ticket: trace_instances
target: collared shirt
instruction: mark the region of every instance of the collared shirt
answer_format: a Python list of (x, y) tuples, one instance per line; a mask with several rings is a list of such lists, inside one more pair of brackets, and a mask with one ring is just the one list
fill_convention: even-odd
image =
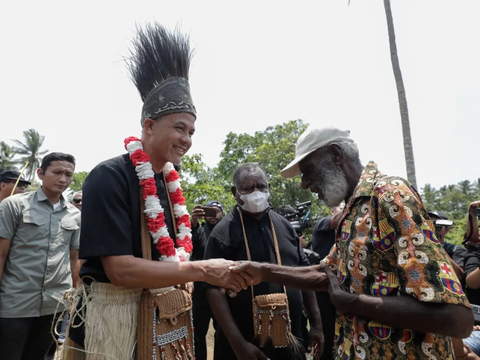
[[(294, 229), (286, 219), (270, 209), (260, 220), (248, 215), (243, 215), (244, 224), (252, 261), (272, 263), (277, 263), (270, 220), (271, 217), (277, 239), (282, 265), (291, 266), (298, 266), (309, 265)], [(205, 259), (220, 258), (236, 261), (247, 260), (247, 252), (238, 208), (236, 207), (215, 226), (210, 235), (205, 252)], [(232, 316), (240, 331), (247, 341), (251, 341), (254, 337), (254, 330), (252, 308), (252, 298), (251, 289), (238, 292), (235, 298), (227, 297)], [(301, 326), (303, 298), (300, 290), (287, 288), (287, 293), (289, 304), (292, 332), (296, 336), (301, 338)], [(226, 360), (235, 359), (234, 354), (222, 330), (217, 327), (216, 341), (219, 348), (219, 357)], [(259, 295), (283, 292), (283, 287), (277, 284), (263, 282), (253, 287), (255, 296)], [(287, 349), (277, 349), (279, 357), (291, 359)], [(207, 284), (206, 287), (214, 287)]]
[(70, 261), (70, 250), (79, 248), (80, 222), (80, 211), (62, 197), (60, 206), (55, 210), (40, 187), (36, 192), (32, 192), (10, 196), (0, 204), (0, 237), (11, 240), (10, 248), (0, 285), (0, 317), (4, 318), (23, 317), (35, 317), (53, 314), (65, 291), (69, 290), (72, 285)]
[[(335, 268), (343, 290), (348, 292), (373, 296), (412, 296), (422, 302), (460, 304), (469, 307), (466, 297), (444, 250), (434, 234), (434, 227), (425, 210), (421, 198), (412, 185), (402, 178), (384, 175), (379, 172), (375, 163), (370, 162), (366, 167), (352, 196), (349, 200), (337, 233), (334, 247), (327, 258), (328, 263)], [(451, 339), (446, 336), (395, 328), (355, 315), (346, 314), (337, 316), (335, 328), (335, 359), (421, 359), (438, 360), (453, 359)]]

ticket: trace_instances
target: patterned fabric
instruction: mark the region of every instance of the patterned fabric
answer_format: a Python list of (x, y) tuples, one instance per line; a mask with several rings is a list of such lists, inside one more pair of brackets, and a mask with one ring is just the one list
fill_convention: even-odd
[[(326, 260), (336, 270), (343, 290), (358, 294), (365, 294), (373, 296), (385, 296), (410, 295), (423, 302), (460, 304), (469, 306), (461, 286), (443, 249), (434, 234), (434, 225), (429, 219), (419, 195), (412, 185), (402, 178), (384, 175), (379, 172), (375, 163), (371, 162), (366, 166), (352, 197), (349, 200), (335, 240), (335, 244)], [(422, 359), (437, 360), (454, 359), (450, 337), (421, 333), (406, 329), (397, 329), (357, 316), (347, 314), (337, 316), (335, 330), (335, 359)]]

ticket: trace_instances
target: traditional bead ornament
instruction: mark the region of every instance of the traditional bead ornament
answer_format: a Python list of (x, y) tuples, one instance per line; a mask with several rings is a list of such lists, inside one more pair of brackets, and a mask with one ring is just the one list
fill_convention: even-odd
[(167, 163), (163, 170), (166, 182), (166, 187), (173, 206), (173, 210), (177, 225), (177, 231), (176, 240), (177, 248), (175, 248), (175, 243), (169, 234), (165, 221), (164, 210), (157, 195), (157, 189), (154, 176), (155, 176), (149, 155), (143, 149), (143, 145), (140, 139), (134, 137), (125, 138), (125, 147), (135, 168), (141, 186), (143, 186), (143, 199), (145, 203), (145, 214), (149, 231), (155, 245), (161, 255), (159, 260), (163, 261), (180, 262), (189, 260), (190, 254), (193, 248), (192, 244), (192, 240), (190, 217), (185, 205), (185, 200), (180, 185), (180, 178), (177, 172), (171, 163)]

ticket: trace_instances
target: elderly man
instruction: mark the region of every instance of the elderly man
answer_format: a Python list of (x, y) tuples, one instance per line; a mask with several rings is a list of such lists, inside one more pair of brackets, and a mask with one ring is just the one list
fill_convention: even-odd
[(78, 256), (80, 225), (80, 212), (63, 198), (62, 193), (70, 185), (75, 166), (75, 158), (71, 155), (60, 153), (50, 153), (44, 157), (37, 173), (43, 184), (37, 191), (9, 197), (0, 204), (0, 352), (2, 359), (17, 360), (23, 359), (42, 360), (53, 340), (51, 336), (52, 321), (54, 320), (58, 302), (62, 299), (65, 292), (79, 283), (78, 270)]
[[(231, 191), (237, 202), (237, 206), (214, 228), (210, 236), (205, 253), (205, 258), (223, 258), (235, 261), (247, 260), (292, 266), (302, 266), (309, 265), (296, 233), (288, 221), (269, 207), (269, 187), (264, 170), (258, 164), (248, 163), (238, 167), (235, 171)], [(259, 335), (254, 327), (259, 321), (256, 307), (252, 307), (252, 300), (262, 295), (284, 293), (285, 288), (275, 284), (264, 282), (253, 287), (248, 291), (243, 291), (234, 298), (225, 297), (217, 288), (208, 288), (207, 295), (218, 326), (216, 336), (216, 358), (224, 360), (246, 360), (267, 359), (266, 353), (271, 360), (294, 359), (295, 355), (291, 348), (279, 348), (252, 342)], [(292, 334), (301, 339), (302, 303), (310, 316), (311, 329), (310, 340), (322, 346), (321, 321), (314, 293), (287, 288), (287, 293)], [(284, 332), (289, 324), (284, 322)], [(269, 327), (268, 323), (263, 323), (264, 328)], [(299, 354), (301, 359), (304, 354)]]
[[(31, 183), (24, 178), (18, 171), (14, 170), (4, 170), (0, 175), (0, 203), (6, 198), (14, 194), (23, 193), (28, 187)], [(16, 182), (18, 184), (15, 186)]]
[[(140, 118), (142, 133), (141, 139), (130, 137), (124, 140), (127, 153), (105, 161), (92, 170), (84, 183), (82, 213), (83, 225), (80, 241), (80, 257), (86, 260), (81, 269), (85, 296), (76, 299), (78, 311), (87, 310), (82, 316), (73, 316), (70, 336), (80, 348), (84, 346), (88, 359), (103, 359), (107, 356), (119, 360), (130, 360), (136, 348), (138, 359), (173, 357), (193, 357), (193, 352), (189, 307), (192, 301), (187, 293), (172, 287), (194, 281), (206, 281), (222, 287), (238, 291), (247, 287), (242, 277), (227, 270), (231, 262), (220, 259), (207, 261), (187, 261), (192, 248), (189, 217), (179, 183), (179, 176), (172, 165), (181, 163), (181, 158), (190, 149), (195, 128), (196, 112), (190, 93), (188, 77), (191, 54), (188, 37), (177, 31), (171, 32), (155, 22), (138, 29), (129, 64), (131, 76), (144, 101)], [(175, 324), (168, 322), (164, 317), (175, 315)], [(176, 329), (176, 324), (187, 324)]]
[(285, 178), (302, 174), (302, 187), (316, 193), (330, 208), (346, 201), (346, 207), (338, 228), (334, 247), (326, 259), (327, 266), (321, 264), (318, 268), (326, 273), (316, 273), (316, 268), (288, 268), (250, 263), (238, 266), (232, 271), (249, 270), (254, 282), (263, 281), (276, 282), (305, 289), (328, 290), (338, 313), (336, 320), (334, 352), (334, 359), (453, 359), (451, 337), (464, 338), (470, 334), (473, 324), (472, 312), (446, 253), (435, 236), (434, 227), (425, 210), (419, 194), (405, 179), (381, 174), (375, 163), (371, 162), (365, 167), (361, 165), (357, 147), (347, 132), (334, 128), (308, 129), (298, 140), (295, 159), (281, 173)]

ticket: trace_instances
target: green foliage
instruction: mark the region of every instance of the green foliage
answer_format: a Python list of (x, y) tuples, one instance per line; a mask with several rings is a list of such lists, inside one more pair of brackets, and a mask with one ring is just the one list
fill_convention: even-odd
[(77, 172), (73, 174), (73, 179), (71, 185), (70, 183), (70, 188), (75, 191), (79, 191), (82, 190), (83, 184), (85, 180), (89, 173), (89, 172), (84, 171), (82, 172)]
[(16, 161), (13, 159), (15, 155), (14, 149), (9, 145), (3, 141), (0, 141), (0, 172), (10, 169), (16, 169), (15, 165)]
[(40, 135), (35, 129), (30, 129), (23, 132), (24, 142), (17, 140), (12, 141), (17, 145), (12, 148), (16, 155), (20, 155), (18, 162), (23, 165), (28, 161), (28, 166), (26, 170), (26, 174), (29, 179), (32, 180), (34, 179), (36, 169), (40, 167), (41, 160), (41, 156), (47, 153), (49, 150), (40, 150), (43, 145), (45, 137)]
[(437, 210), (445, 212), (454, 223), (450, 231), (446, 236), (447, 241), (454, 243), (460, 244), (466, 231), (466, 227), (468, 207), (470, 203), (480, 199), (480, 178), (472, 183), (468, 180), (461, 181), (457, 184), (445, 185), (438, 189), (433, 188), (430, 184), (426, 184), (422, 191), (422, 197), (427, 211), (433, 211)]
[(230, 192), (224, 192), (225, 184), (223, 184), (221, 179), (219, 180), (215, 169), (209, 168), (203, 161), (202, 155), (198, 154), (189, 155), (183, 156), (180, 174), (182, 178), (181, 185), (186, 201), (187, 208), (190, 212), (195, 205), (199, 204), (203, 205), (210, 200), (216, 200), (222, 202), (226, 211), (233, 207), (235, 202)]

